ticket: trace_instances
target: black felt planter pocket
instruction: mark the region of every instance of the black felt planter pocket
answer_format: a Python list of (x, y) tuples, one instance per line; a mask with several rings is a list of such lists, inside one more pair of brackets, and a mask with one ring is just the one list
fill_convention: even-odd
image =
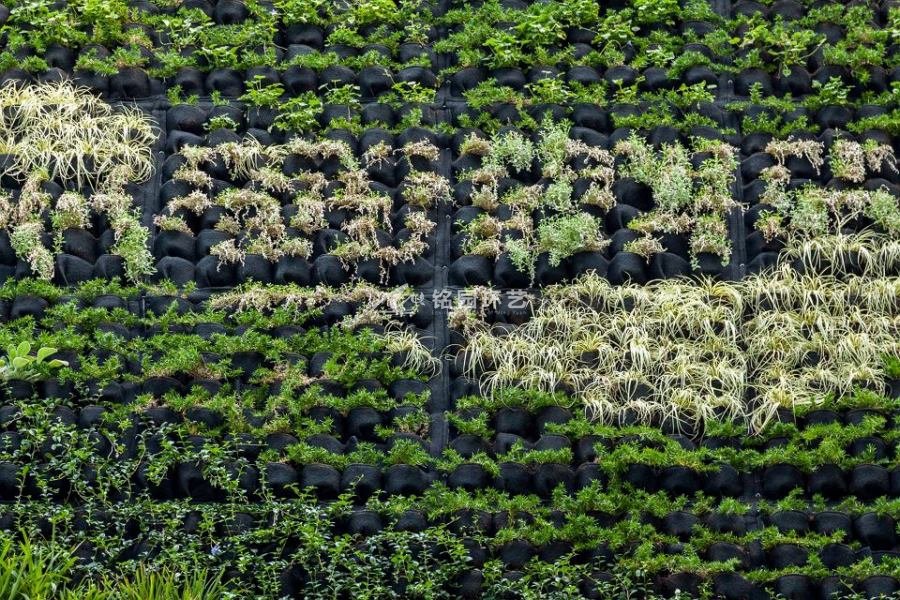
[(154, 241), (154, 254), (157, 259), (169, 256), (182, 258), (193, 262), (196, 258), (195, 251), (196, 242), (194, 237), (187, 233), (179, 231), (162, 231), (156, 237)]
[(493, 274), (493, 278), (497, 286), (503, 288), (527, 288), (531, 282), (528, 274), (519, 270), (514, 264), (507, 253), (502, 253), (498, 258), (494, 266)]
[(405, 285), (418, 286), (427, 284), (432, 280), (434, 273), (434, 266), (429, 261), (422, 257), (418, 257), (412, 262), (402, 262), (397, 265), (394, 270), (396, 283), (399, 285)]
[(18, 497), (20, 491), (19, 478), (19, 470), (18, 466), (12, 463), (0, 463), (0, 499), (5, 501), (14, 500)]
[(539, 548), (538, 558), (543, 562), (552, 563), (562, 559), (570, 554), (573, 548), (571, 543), (561, 540), (555, 540)]
[(84, 229), (78, 229), (70, 228), (63, 231), (63, 238), (62, 253), (69, 254), (78, 257), (90, 263), (96, 262), (99, 252), (99, 248), (97, 239)]
[(875, 460), (883, 460), (888, 458), (888, 448), (884, 440), (877, 437), (868, 436), (853, 441), (847, 449), (848, 454), (855, 457), (873, 452)]
[[(696, 65), (689, 68), (681, 77), (681, 81), (690, 86), (691, 85), (703, 84), (715, 86), (718, 78), (715, 72), (708, 67), (701, 65)], [(694, 44), (700, 48), (707, 49), (703, 45)], [(689, 49), (685, 47), (686, 52)]]
[(200, 501), (213, 501), (220, 495), (205, 478), (201, 470), (198, 465), (187, 463), (183, 463), (178, 465), (175, 476), (179, 492), (185, 497)]
[(415, 495), (420, 494), (427, 488), (428, 482), (425, 473), (419, 468), (411, 465), (399, 464), (388, 467), (385, 473), (385, 489), (389, 495)]
[(531, 472), (525, 466), (518, 463), (505, 462), (499, 464), (500, 474), (496, 479), (495, 486), (498, 489), (514, 495), (526, 494), (532, 492), (533, 481)]
[(171, 470), (168, 470), (158, 481), (151, 481), (148, 475), (148, 464), (144, 462), (139, 466), (137, 471), (134, 476), (134, 485), (140, 490), (146, 490), (154, 499), (163, 500), (171, 499), (176, 496), (174, 488)]
[(563, 261), (559, 264), (554, 266), (550, 263), (549, 254), (545, 252), (538, 255), (535, 267), (535, 280), (543, 286), (553, 285), (561, 282), (570, 276), (568, 265), (568, 261)]
[(735, 91), (740, 95), (749, 97), (751, 88), (755, 85), (760, 85), (763, 94), (768, 95), (772, 93), (773, 87), (771, 79), (768, 73), (760, 69), (747, 69), (738, 74), (735, 80)]
[(68, 406), (58, 406), (53, 409), (53, 412), (51, 418), (54, 421), (67, 426), (76, 425), (76, 413)]
[(894, 597), (900, 589), (897, 579), (888, 575), (873, 575), (863, 580), (860, 585), (861, 590), (866, 598), (887, 598)]
[(0, 391), (6, 399), (14, 401), (21, 400), (25, 400), (31, 398), (35, 393), (35, 389), (34, 384), (29, 381), (18, 379), (10, 379), (5, 382), (3, 387)]
[(279, 259), (275, 271), (274, 278), (277, 283), (283, 284), (290, 283), (302, 286), (306, 286), (310, 284), (312, 279), (312, 266), (308, 261), (301, 257), (293, 256), (284, 256)]
[(577, 276), (592, 272), (596, 273), (599, 277), (605, 277), (609, 267), (609, 260), (600, 252), (579, 252), (572, 256), (570, 260), (572, 275)]
[(305, 588), (309, 579), (308, 571), (300, 565), (291, 565), (283, 570), (279, 575), (280, 594), (289, 598), (303, 598)]
[(382, 423), (382, 417), (378, 412), (369, 407), (361, 407), (351, 410), (346, 419), (346, 431), (348, 435), (355, 436), (363, 441), (376, 441), (377, 437), (375, 432), (375, 428)]
[(687, 595), (689, 597), (699, 597), (700, 589), (701, 579), (698, 575), (691, 573), (674, 573), (657, 579), (657, 586), (665, 597), (671, 597), (678, 593)]
[(650, 279), (672, 279), (676, 277), (685, 277), (691, 274), (691, 263), (684, 258), (676, 254), (669, 252), (662, 252), (654, 255), (650, 262), (650, 267), (648, 275)]
[(741, 536), (747, 528), (746, 522), (743, 516), (725, 513), (718, 513), (713, 513), (706, 517), (706, 525), (714, 531), (725, 533), (733, 533)]
[(785, 575), (778, 578), (775, 583), (775, 592), (787, 600), (804, 600), (814, 597), (817, 593), (817, 587), (811, 579), (811, 578), (805, 575)]
[(797, 567), (805, 565), (808, 560), (808, 554), (806, 550), (800, 546), (793, 544), (779, 544), (770, 550), (768, 554), (768, 563), (772, 569), (781, 569), (789, 567)]
[(483, 466), (476, 464), (461, 464), (451, 472), (447, 480), (449, 487), (456, 489), (463, 489), (468, 491), (472, 491), (480, 489), (489, 485), (490, 478)]
[(520, 569), (537, 554), (533, 545), (524, 540), (514, 540), (503, 545), (500, 550), (499, 557), (507, 568), (516, 569)]
[(102, 423), (104, 413), (107, 411), (103, 406), (89, 405), (81, 409), (78, 418), (78, 423), (79, 427), (86, 428), (94, 427)]
[(550, 406), (544, 408), (539, 411), (535, 418), (535, 425), (539, 433), (545, 433), (546, 429), (549, 424), (564, 424), (568, 422), (572, 419), (572, 412), (567, 408), (556, 406)]
[(852, 521), (849, 515), (840, 512), (830, 511), (825, 511), (816, 514), (813, 519), (813, 528), (816, 532), (824, 535), (828, 535), (839, 531), (843, 531), (849, 534), (852, 530)]
[(238, 268), (238, 281), (242, 283), (253, 281), (260, 283), (270, 283), (274, 282), (274, 270), (273, 265), (266, 257), (256, 254), (247, 254)]
[(421, 511), (414, 509), (409, 509), (402, 512), (397, 519), (393, 529), (396, 531), (419, 532), (424, 531), (428, 526), (426, 517)]
[(764, 470), (761, 476), (763, 491), (766, 496), (771, 499), (780, 499), (787, 495), (792, 489), (804, 487), (804, 478), (802, 472), (794, 466), (785, 464), (771, 466)]
[(746, 600), (752, 597), (755, 590), (755, 586), (740, 574), (734, 572), (718, 573), (713, 576), (713, 589), (715, 594), (727, 600)]
[(247, 112), (247, 124), (248, 128), (253, 128), (263, 130), (268, 130), (271, 128), (277, 117), (277, 112), (274, 108), (254, 107)]
[(796, 532), (797, 533), (806, 533), (809, 529), (809, 518), (806, 513), (798, 511), (779, 511), (771, 515), (771, 522), (782, 533)]
[(94, 270), (94, 265), (79, 257), (65, 254), (56, 256), (54, 274), (54, 281), (59, 284), (68, 285), (90, 280), (93, 276)]
[(621, 285), (629, 282), (642, 285), (647, 282), (648, 278), (647, 273), (647, 262), (639, 255), (627, 252), (621, 252), (612, 257), (607, 273), (607, 277), (613, 285)]
[(875, 465), (859, 465), (852, 470), (850, 474), (850, 492), (861, 500), (870, 501), (878, 497), (883, 496), (888, 494), (890, 489), (890, 473), (883, 467)]
[(16, 297), (12, 302), (9, 314), (9, 318), (13, 320), (27, 316), (32, 316), (39, 320), (44, 315), (44, 311), (49, 307), (49, 303), (45, 299), (32, 295), (24, 294)]
[(122, 100), (136, 98), (145, 98), (151, 94), (151, 82), (147, 73), (141, 69), (132, 67), (127, 67), (119, 70), (118, 73), (110, 77), (109, 82), (110, 98), (117, 100)]
[(464, 434), (454, 438), (450, 444), (450, 447), (461, 455), (465, 459), (471, 458), (476, 452), (487, 452), (489, 448), (486, 442), (479, 436), (468, 434)]
[(213, 428), (221, 426), (224, 422), (224, 418), (217, 411), (203, 407), (190, 407), (185, 414), (186, 418), (191, 422), (200, 424), (207, 428)]
[(167, 81), (170, 88), (180, 86), (183, 94), (187, 96), (198, 95), (206, 95), (205, 82), (205, 75), (201, 70), (191, 67), (182, 67), (175, 75), (172, 79)]
[(699, 518), (691, 513), (683, 511), (678, 511), (668, 514), (663, 520), (662, 525), (662, 529), (669, 535), (675, 536), (684, 541), (690, 538), (692, 530), (694, 526), (700, 524)]
[(700, 268), (695, 270), (698, 274), (711, 277), (720, 277), (727, 267), (728, 257), (724, 259), (717, 255), (709, 253), (701, 253), (697, 255), (697, 261)]
[(382, 531), (384, 527), (383, 522), (379, 514), (375, 511), (364, 509), (356, 509), (346, 518), (345, 529), (347, 533), (356, 536), (369, 536), (374, 535)]
[(652, 492), (658, 489), (658, 481), (656, 472), (653, 468), (643, 464), (631, 464), (626, 469), (624, 476), (625, 482), (637, 488)]
[(491, 533), (494, 520), (490, 512), (482, 510), (464, 508), (455, 511), (452, 515), (448, 527), (453, 533), (462, 533), (477, 532), (485, 534)]
[(701, 483), (698, 474), (686, 467), (674, 466), (663, 470), (660, 475), (660, 482), (663, 490), (674, 496), (689, 495), (693, 494), (700, 489)]
[(608, 479), (599, 464), (590, 463), (579, 466), (575, 473), (574, 486), (577, 490), (592, 486), (596, 481), (601, 485), (606, 485)]
[(283, 463), (268, 463), (265, 472), (265, 479), (266, 485), (276, 496), (283, 497), (292, 497), (296, 495), (299, 481), (299, 476), (296, 469), (290, 465)]
[(851, 109), (843, 106), (826, 106), (819, 110), (814, 120), (824, 129), (846, 129), (847, 125), (853, 118), (853, 113)]
[(237, 267), (233, 264), (228, 264), (220, 262), (218, 258), (213, 256), (206, 256), (199, 261), (196, 265), (196, 276), (197, 282), (200, 287), (229, 287), (237, 284)]
[(477, 569), (471, 569), (460, 574), (455, 583), (455, 590), (458, 594), (460, 598), (469, 599), (481, 598), (482, 596), (484, 581), (484, 576), (481, 570)]
[(708, 493), (717, 496), (735, 497), (741, 494), (744, 488), (743, 479), (738, 471), (731, 466), (726, 464), (720, 464), (716, 470), (708, 475), (703, 489)]
[(819, 553), (820, 559), (823, 565), (830, 569), (836, 569), (840, 567), (845, 567), (851, 565), (854, 561), (854, 551), (850, 546), (838, 543), (824, 545)]
[(847, 491), (847, 483), (843, 471), (835, 465), (822, 465), (814, 470), (809, 476), (808, 489), (809, 493), (814, 494), (820, 494), (827, 498), (837, 498), (843, 496)]
[(563, 485), (567, 492), (571, 493), (574, 488), (574, 471), (567, 465), (555, 463), (545, 463), (537, 466), (535, 470), (534, 481), (535, 492), (542, 497), (549, 497), (557, 486)]
[(854, 523), (854, 535), (862, 544), (868, 546), (874, 550), (887, 550), (892, 548), (896, 543), (895, 522), (890, 516), (879, 516), (878, 514), (869, 512), (862, 515), (857, 518)]
[(323, 499), (331, 499), (336, 498), (341, 488), (341, 474), (333, 467), (329, 465), (319, 464), (310, 464), (303, 467), (300, 482), (302, 488), (311, 488), (318, 498)]
[(104, 75), (79, 69), (73, 70), (73, 82), (80, 86), (90, 88), (94, 93), (105, 96), (109, 93), (109, 78)]
[(487, 258), (482, 256), (466, 255), (454, 261), (451, 265), (449, 271), (449, 280), (452, 285), (467, 286), (489, 285), (493, 272), (493, 266)]
[(204, 126), (207, 117), (207, 113), (202, 107), (185, 104), (181, 104), (170, 107), (167, 111), (166, 116), (166, 124), (169, 131), (178, 130), (184, 131), (198, 135), (204, 135)]
[(571, 444), (567, 436), (552, 434), (543, 434), (536, 442), (533, 446), (533, 450), (566, 450), (571, 449)]
[[(255, 495), (258, 491), (260, 487), (260, 475), (258, 470), (252, 466), (241, 466), (237, 463), (233, 463), (227, 467), (229, 476), (237, 480), (239, 489), (249, 495)], [(219, 492), (218, 498), (221, 494)]]
[[(0, 231), (0, 264), (13, 266), (17, 263), (17, 258), (14, 250), (11, 244), (8, 232), (4, 231)], [(4, 169), (3, 162), (2, 155), (0, 155), (0, 169)]]
[(816, 425), (821, 425), (841, 422), (840, 421), (840, 415), (833, 411), (829, 410), (818, 410), (810, 412), (806, 415), (805, 422), (805, 426)]
[(329, 286), (338, 287), (350, 281), (350, 274), (337, 257), (329, 255), (322, 255), (315, 259), (313, 263), (313, 277), (316, 282)]
[(515, 408), (503, 408), (496, 413), (494, 421), (494, 428), (499, 433), (508, 433), (527, 438), (531, 436), (533, 431), (531, 418), (526, 410)]
[(596, 446), (603, 439), (599, 436), (595, 435), (590, 435), (579, 439), (574, 448), (574, 456), (577, 463), (593, 462), (597, 456)]
[[(0, 425), (4, 428), (14, 428), (15, 426), (14, 421), (21, 417), (21, 410), (18, 406), (12, 405), (4, 405), (0, 407)], [(0, 394), (2, 394), (2, 387), (0, 387)]]
[(205, 87), (209, 92), (216, 91), (226, 97), (236, 97), (244, 94), (244, 81), (242, 75), (237, 71), (233, 69), (216, 69), (208, 74), (205, 81)]
[(820, 597), (824, 600), (841, 600), (846, 597), (848, 593), (852, 592), (851, 586), (839, 576), (828, 576), (819, 581)]

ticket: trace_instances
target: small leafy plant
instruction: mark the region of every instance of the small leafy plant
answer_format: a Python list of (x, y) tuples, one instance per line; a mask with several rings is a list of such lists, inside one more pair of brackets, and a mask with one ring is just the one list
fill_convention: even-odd
[(63, 367), (68, 366), (68, 362), (57, 359), (46, 360), (58, 351), (54, 347), (39, 347), (35, 355), (31, 355), (32, 346), (29, 342), (24, 341), (16, 346), (12, 345), (7, 348), (6, 356), (0, 358), (0, 379), (7, 381), (13, 380), (38, 381), (46, 377), (50, 371)]

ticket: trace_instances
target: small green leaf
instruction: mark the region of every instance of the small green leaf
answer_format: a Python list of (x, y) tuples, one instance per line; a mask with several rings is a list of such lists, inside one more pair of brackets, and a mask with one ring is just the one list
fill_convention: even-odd
[(37, 358), (38, 362), (44, 361), (48, 357), (57, 352), (57, 349), (52, 347), (41, 347), (37, 352)]
[(21, 369), (26, 367), (31, 364), (33, 359), (29, 357), (23, 356), (17, 356), (12, 359), (12, 366), (16, 369)]

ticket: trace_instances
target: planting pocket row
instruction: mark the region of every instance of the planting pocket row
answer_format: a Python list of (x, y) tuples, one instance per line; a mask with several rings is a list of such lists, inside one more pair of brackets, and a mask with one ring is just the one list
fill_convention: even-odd
[[(177, 539), (187, 542), (178, 559), (204, 554), (213, 558), (203, 563), (227, 569), (226, 585), (240, 585), (246, 592), (267, 586), (291, 597), (318, 597), (316, 590), (324, 568), (321, 561), (333, 562), (337, 551), (345, 562), (339, 573), (371, 567), (372, 561), (385, 562), (377, 584), (391, 589), (395, 574), (390, 558), (395, 551), (406, 556), (403, 585), (415, 585), (419, 579), (439, 580), (459, 597), (479, 598), (501, 590), (525, 593), (535, 585), (545, 592), (557, 585), (567, 586), (567, 597), (604, 598), (640, 584), (647, 598), (671, 597), (676, 587), (699, 595), (700, 588), (711, 584), (714, 598), (768, 597), (773, 590), (792, 598), (849, 598), (854, 588), (869, 599), (897, 590), (890, 553), (828, 541), (828, 536), (793, 537), (775, 532), (767, 533), (767, 546), (754, 542), (745, 548), (730, 542), (664, 542), (665, 536), (638, 542), (628, 539), (629, 526), (591, 528), (585, 532), (585, 521), (559, 514), (553, 519), (517, 519), (506, 512), (451, 511), (445, 517), (433, 517), (425, 511), (443, 496), (439, 493), (425, 500), (426, 506), (419, 509), (402, 499), (389, 509), (348, 509), (337, 504), (317, 505), (308, 498), (227, 507), (171, 501), (137, 503), (135, 510), (119, 505), (94, 513), (95, 507), (77, 508), (56, 520), (56, 540), (81, 540), (86, 533), (113, 529), (121, 533), (114, 547), (83, 540), (78, 569), (90, 562), (95, 569), (113, 572), (131, 558), (162, 566), (173, 558), (156, 550)], [(35, 509), (46, 504), (25, 502), (2, 516), (3, 529), (24, 528), (49, 536), (51, 525)], [(561, 536), (536, 542), (516, 537), (527, 527), (542, 531), (555, 524)], [(585, 535), (573, 543), (564, 537), (578, 525)], [(350, 585), (346, 580), (328, 578), (332, 589)], [(563, 575), (547, 584), (543, 574), (562, 571)], [(871, 524), (865, 515), (856, 523), (861, 531)], [(273, 519), (275, 511), (289, 511), (296, 515)], [(270, 569), (248, 569), (247, 564), (270, 564)], [(410, 568), (424, 562), (432, 568), (418, 572)], [(638, 560), (651, 567), (636, 572)], [(637, 526), (641, 533), (650, 534), (646, 524)], [(297, 527), (314, 518), (315, 526)]]
[(288, 88), (308, 85), (307, 72), (320, 71), (324, 81), (342, 80), (346, 72), (369, 70), (381, 73), (385, 64), (402, 80), (417, 79), (416, 72), (430, 73), (436, 58), (430, 43), (440, 34), (433, 24), (440, 8), (388, 2), (377, 5), (347, 7), (221, 0), (211, 2), (192, 1), (182, 5), (161, 6), (147, 1), (107, 8), (100, 24), (95, 17), (69, 5), (49, 7), (18, 4), (4, 9), (0, 15), (0, 32), (5, 50), (0, 56), (0, 70), (5, 81), (55, 80), (72, 73), (79, 83), (113, 98), (131, 99), (163, 94), (167, 88), (179, 88), (183, 93), (239, 96), (259, 76), (279, 78), (275, 68), (285, 71), (283, 81)]
[(161, 188), (163, 210), (154, 220), (161, 231), (154, 243), (162, 276), (182, 284), (195, 278), (202, 287), (229, 286), (240, 280), (308, 284), (311, 280), (336, 286), (347, 282), (352, 275), (374, 283), (425, 284), (432, 280), (436, 207), (449, 198), (449, 184), (439, 171), (440, 150), (426, 136), (394, 149), (392, 134), (374, 129), (361, 139), (364, 169), (346, 140), (339, 138), (311, 142), (296, 138), (282, 146), (263, 146), (251, 138), (209, 147), (185, 146), (164, 168), (171, 179)]

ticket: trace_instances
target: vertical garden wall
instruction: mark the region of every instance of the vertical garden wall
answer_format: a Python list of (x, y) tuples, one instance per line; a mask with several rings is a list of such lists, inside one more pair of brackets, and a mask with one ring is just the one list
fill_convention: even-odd
[(300, 0), (9, 0), (0, 7), (0, 299), (0, 568), (0, 593), (12, 598), (894, 598), (900, 593), (900, 151), (900, 9), (892, 2), (637, 0), (614, 1)]

